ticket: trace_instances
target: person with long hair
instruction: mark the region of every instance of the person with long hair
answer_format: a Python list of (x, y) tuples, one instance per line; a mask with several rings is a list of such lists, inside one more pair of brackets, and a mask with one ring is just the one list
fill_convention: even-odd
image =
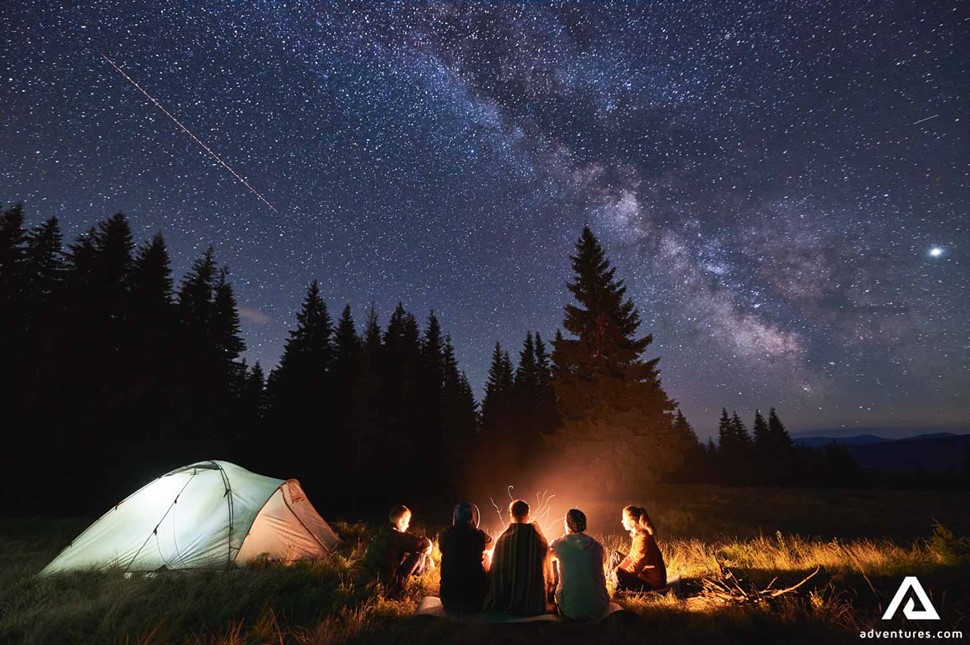
[(614, 564), (613, 572), (616, 583), (616, 591), (649, 591), (661, 589), (667, 585), (666, 569), (662, 554), (657, 543), (656, 530), (645, 508), (628, 504), (622, 511), (621, 523), (632, 539), (629, 554), (614, 553)]
[(444, 609), (453, 612), (478, 612), (482, 610), (489, 583), (488, 572), (493, 541), (487, 533), (479, 528), (480, 514), (477, 505), (467, 502), (461, 502), (454, 507), (452, 525), (441, 533), (438, 540), (441, 553), (440, 596)]

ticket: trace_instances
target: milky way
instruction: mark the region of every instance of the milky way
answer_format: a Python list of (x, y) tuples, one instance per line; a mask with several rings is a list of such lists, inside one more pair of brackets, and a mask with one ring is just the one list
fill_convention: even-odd
[[(169, 244), (177, 279), (210, 243), (230, 271), (243, 319), (248, 361), (274, 366), (310, 280), (317, 279), (333, 312), (350, 303), (359, 322), (374, 302), (384, 323), (398, 301), (423, 321), (433, 309), (455, 341), (458, 358), (480, 397), (492, 347), (497, 340), (516, 353), (528, 329), (551, 339), (562, 320), (572, 247), (585, 223), (600, 237), (654, 339), (646, 357), (660, 356), (661, 381), (703, 438), (712, 433), (722, 406), (747, 417), (773, 406), (790, 429), (952, 424), (969, 421), (970, 337), (967, 264), (970, 145), (970, 23), (956, 2), (876, 2), (422, 3), (149, 3), (99, 1), (68, 9), (55, 2), (4, 3), (0, 13), (5, 43), (0, 55), (0, 202), (24, 204), (29, 225), (57, 215), (68, 239), (118, 211), (127, 214), (139, 242), (160, 230)], [(272, 211), (105, 62), (107, 55), (277, 209)]]

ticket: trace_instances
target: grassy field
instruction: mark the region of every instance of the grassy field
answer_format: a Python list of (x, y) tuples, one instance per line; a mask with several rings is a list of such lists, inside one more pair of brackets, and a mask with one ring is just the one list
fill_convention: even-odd
[[(680, 581), (670, 593), (622, 596), (615, 599), (626, 609), (597, 624), (465, 624), (413, 615), (422, 596), (437, 594), (437, 569), (412, 582), (403, 600), (388, 600), (380, 588), (354, 583), (353, 566), (362, 554), (371, 530), (364, 522), (327, 517), (345, 540), (340, 550), (327, 560), (284, 567), (258, 566), (227, 572), (175, 572), (149, 577), (104, 573), (83, 573), (40, 579), (34, 575), (92, 519), (0, 519), (0, 643), (531, 643), (707, 642), (810, 643), (856, 642), (864, 631), (922, 629), (970, 632), (970, 559), (969, 494), (880, 491), (780, 491), (671, 485), (655, 489), (642, 500), (654, 517), (670, 576)], [(916, 575), (942, 618), (938, 621), (909, 621), (899, 611), (893, 621), (880, 619), (904, 576)], [(618, 524), (619, 511), (626, 499), (612, 504), (576, 503), (590, 514), (590, 532), (613, 549), (627, 546)], [(731, 583), (731, 574), (749, 599), (723, 601), (712, 592)], [(773, 599), (755, 592), (783, 588), (799, 583), (817, 569), (818, 573), (796, 590)], [(432, 536), (440, 529), (430, 508), (415, 528)], [(546, 534), (559, 535), (555, 518), (568, 507), (553, 500)]]

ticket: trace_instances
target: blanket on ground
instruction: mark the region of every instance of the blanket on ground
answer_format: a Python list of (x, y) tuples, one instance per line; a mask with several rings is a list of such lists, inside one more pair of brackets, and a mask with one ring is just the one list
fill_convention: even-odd
[[(425, 596), (421, 601), (415, 615), (429, 616), (463, 622), (518, 623), (539, 621), (560, 622), (571, 622), (557, 614), (547, 613), (525, 617), (493, 612), (465, 613), (447, 612), (443, 607), (439, 598), (435, 596)], [(611, 602), (607, 611), (602, 618), (606, 617), (615, 612), (624, 610), (618, 603)]]

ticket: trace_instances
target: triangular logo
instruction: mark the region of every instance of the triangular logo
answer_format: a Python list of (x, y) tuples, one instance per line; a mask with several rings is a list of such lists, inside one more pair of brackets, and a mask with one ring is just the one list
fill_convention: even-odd
[(922, 610), (915, 610), (915, 600), (910, 596), (903, 610), (904, 616), (908, 619), (939, 620), (940, 618), (923, 588), (915, 576), (906, 576), (903, 581), (886, 611), (882, 617), (883, 620), (889, 620), (894, 616), (903, 600), (907, 597), (907, 593), (910, 589), (919, 600), (922, 607)]

